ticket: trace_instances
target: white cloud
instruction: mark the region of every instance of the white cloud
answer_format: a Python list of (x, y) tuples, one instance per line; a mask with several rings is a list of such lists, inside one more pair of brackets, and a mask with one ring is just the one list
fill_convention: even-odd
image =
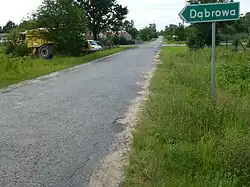
[[(125, 0), (116, 0), (122, 4), (128, 6), (130, 12), (127, 18), (135, 21), (136, 27), (141, 28), (151, 23), (156, 23), (158, 28), (158, 29), (162, 29), (167, 25), (171, 23), (178, 23), (182, 21), (178, 16), (178, 14), (185, 5), (186, 0)], [(36, 9), (40, 5), (42, 0), (1, 0), (0, 13), (0, 25), (4, 25), (8, 20), (12, 20), (16, 23), (19, 23), (21, 19), (27, 16), (27, 14)], [(250, 12), (250, 0), (240, 0), (241, 4), (241, 13), (245, 13), (249, 11)]]

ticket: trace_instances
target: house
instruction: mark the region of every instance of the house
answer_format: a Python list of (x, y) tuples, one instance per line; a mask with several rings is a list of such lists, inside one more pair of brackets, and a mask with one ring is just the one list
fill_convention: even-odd
[[(104, 39), (106, 38), (115, 36), (115, 32), (111, 31), (105, 31), (107, 32), (103, 32), (99, 34), (100, 39), (101, 38), (105, 38)], [(118, 35), (119, 37), (123, 37), (127, 39), (125, 40), (132, 40), (132, 36), (127, 32), (125, 31), (118, 31)]]
[(118, 35), (119, 37), (123, 37), (127, 39), (125, 40), (132, 40), (132, 37), (128, 32), (124, 31), (118, 31)]

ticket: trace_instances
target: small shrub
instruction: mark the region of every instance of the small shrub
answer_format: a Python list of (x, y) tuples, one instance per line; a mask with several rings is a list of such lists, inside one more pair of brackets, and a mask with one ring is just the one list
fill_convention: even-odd
[(190, 50), (195, 50), (195, 51), (199, 49), (203, 49), (205, 46), (205, 42), (200, 35), (195, 36), (193, 35), (194, 36), (189, 36), (187, 39), (187, 46), (188, 46)]
[(120, 41), (120, 38), (118, 36), (114, 36), (113, 38), (112, 36), (112, 41), (115, 45), (119, 45)]
[(10, 54), (14, 52), (15, 48), (15, 44), (11, 43), (13, 42), (9, 42), (5, 44), (5, 54), (9, 55)]
[(247, 42), (247, 47), (249, 47), (250, 49), (250, 37)]
[(25, 44), (20, 44), (16, 46), (14, 50), (13, 54), (18, 57), (23, 57), (28, 55), (29, 54), (29, 50), (27, 45)]
[(105, 46), (103, 47), (109, 49), (114, 47), (115, 43), (114, 45), (113, 38), (107, 38), (105, 39), (100, 39), (99, 42), (103, 45), (101, 46)]
[(122, 45), (127, 45), (128, 44), (128, 40), (124, 37), (120, 37), (119, 40), (119, 44)]
[(170, 41), (172, 40), (172, 36), (170, 35), (166, 35), (164, 36), (165, 40)]

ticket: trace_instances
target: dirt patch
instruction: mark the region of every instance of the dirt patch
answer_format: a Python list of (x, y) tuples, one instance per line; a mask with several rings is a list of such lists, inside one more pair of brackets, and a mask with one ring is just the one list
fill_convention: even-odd
[(141, 85), (143, 90), (138, 93), (138, 97), (133, 101), (134, 104), (130, 107), (124, 119), (120, 119), (118, 122), (126, 125), (125, 130), (118, 136), (120, 144), (117, 151), (112, 154), (108, 155), (104, 160), (99, 170), (94, 174), (90, 180), (89, 187), (119, 187), (122, 182), (124, 178), (124, 169), (128, 163), (128, 154), (130, 151), (133, 134), (136, 125), (140, 115), (139, 115), (142, 110), (143, 105), (147, 99), (149, 94), (149, 90), (148, 89), (152, 78), (156, 69), (156, 64), (160, 63), (159, 56), (159, 51), (156, 56), (152, 67), (150, 71), (147, 75), (145, 81)]

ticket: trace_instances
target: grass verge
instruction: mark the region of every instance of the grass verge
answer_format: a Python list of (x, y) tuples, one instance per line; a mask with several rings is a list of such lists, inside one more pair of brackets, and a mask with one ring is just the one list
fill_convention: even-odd
[(113, 54), (135, 47), (127, 46), (129, 47), (119, 47), (114, 49), (93, 53), (85, 56), (77, 57), (56, 57), (51, 60), (45, 60), (37, 58), (28, 57), (18, 58), (10, 58), (9, 56), (5, 55), (0, 50), (0, 88), (3, 88), (11, 84), (17, 83), (26, 80), (38, 77), (46, 74), (65, 69), (72, 67), (76, 65), (82, 64)]
[(210, 59), (211, 51), (207, 49), (196, 52), (188, 52), (185, 47), (166, 47), (162, 49), (161, 58), (163, 63), (159, 65), (150, 87), (151, 94), (143, 112), (142, 118), (135, 133), (132, 148), (130, 159), (130, 164), (126, 171), (126, 176), (123, 187), (166, 187), (229, 187), (250, 186), (250, 119), (249, 115), (250, 107), (250, 73), (249, 66), (250, 56), (249, 52), (236, 53), (225, 51), (225, 48), (218, 48), (217, 55), (217, 106), (212, 108), (210, 97)]

